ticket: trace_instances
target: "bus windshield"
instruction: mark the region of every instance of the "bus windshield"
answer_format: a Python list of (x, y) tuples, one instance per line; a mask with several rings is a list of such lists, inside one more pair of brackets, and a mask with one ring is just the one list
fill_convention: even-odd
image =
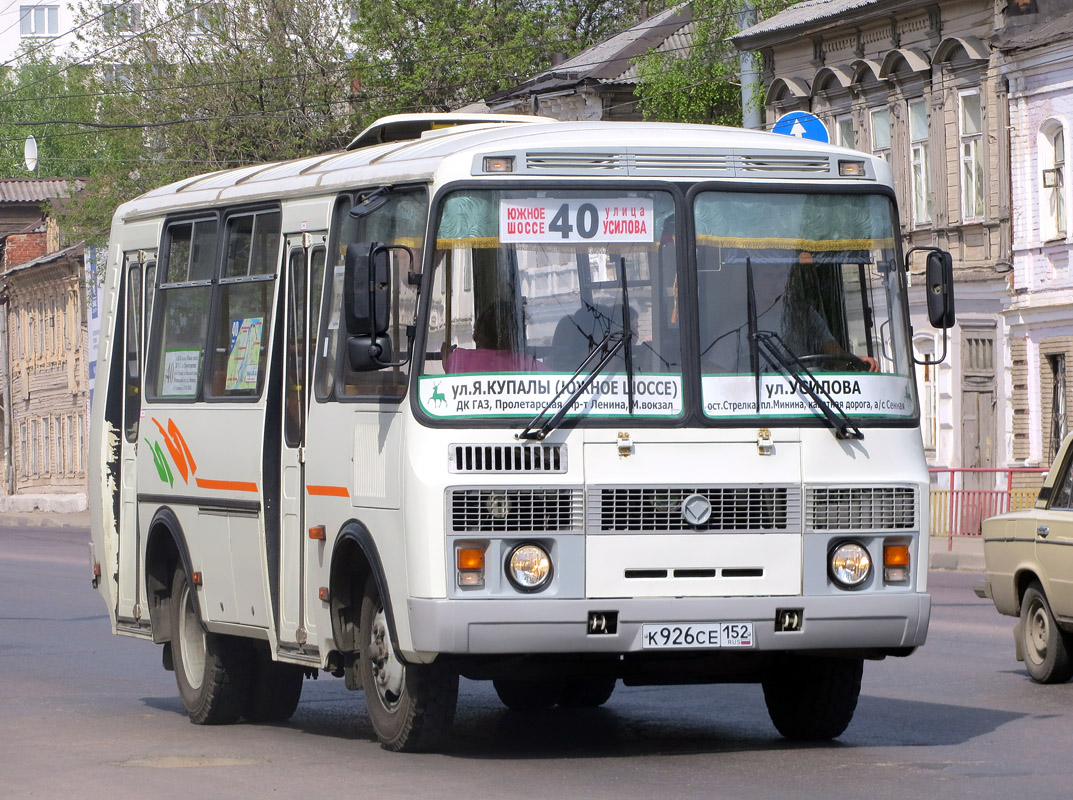
[(694, 201), (699, 299), (699, 324), (703, 406), (707, 418), (814, 416), (816, 403), (797, 384), (807, 381), (854, 419), (911, 418), (917, 413), (904, 307), (902, 271), (897, 267), (893, 208), (889, 199), (880, 195), (714, 192), (699, 192)]
[[(631, 189), (461, 190), (449, 194), (439, 209), (424, 362), (418, 386), (420, 408), (433, 419), (553, 416), (615, 344), (618, 349), (565, 414), (586, 417), (676, 418), (694, 410), (683, 399), (684, 374), (700, 381), (703, 415), (714, 424), (753, 424), (765, 418), (791, 418), (803, 424), (821, 424), (833, 406), (855, 423), (915, 419), (917, 406), (912, 376), (902, 270), (898, 269), (892, 200), (877, 194), (699, 191), (693, 198), (697, 295), (679, 292), (674, 198), (670, 193)], [(682, 304), (697, 302), (697, 329), (683, 329)], [(698, 359), (683, 363), (682, 342), (696, 336)]]
[(607, 350), (627, 339), (569, 410), (570, 414), (609, 416), (637, 415), (675, 417), (683, 414), (681, 340), (678, 311), (674, 200), (669, 193), (631, 190), (610, 191), (467, 190), (450, 194), (442, 205), (438, 225), (428, 333), (419, 400), (425, 412), (435, 418), (531, 416), (558, 408), (547, 406), (561, 389), (564, 400), (587, 375), (574, 376), (594, 350)]

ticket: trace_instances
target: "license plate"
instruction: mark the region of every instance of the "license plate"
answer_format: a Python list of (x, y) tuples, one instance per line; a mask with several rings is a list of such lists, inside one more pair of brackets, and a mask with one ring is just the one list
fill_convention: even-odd
[(650, 623), (642, 625), (642, 649), (728, 648), (746, 648), (754, 646), (753, 627), (752, 622), (712, 622), (708, 623)]

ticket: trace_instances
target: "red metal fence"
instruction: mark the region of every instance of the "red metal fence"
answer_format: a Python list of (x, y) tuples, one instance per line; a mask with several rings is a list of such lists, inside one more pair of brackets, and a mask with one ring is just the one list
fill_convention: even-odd
[[(1048, 468), (959, 468), (931, 468), (933, 486), (930, 493), (930, 530), (932, 536), (946, 536), (952, 541), (953, 536), (980, 536), (982, 520), (994, 515), (1032, 507)], [(1014, 474), (1038, 475), (1035, 488), (1013, 488)]]

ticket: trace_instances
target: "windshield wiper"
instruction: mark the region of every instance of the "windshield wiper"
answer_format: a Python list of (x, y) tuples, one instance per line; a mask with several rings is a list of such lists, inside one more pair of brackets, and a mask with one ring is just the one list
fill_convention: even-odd
[[(842, 409), (823, 385), (797, 356), (793, 354), (779, 335), (772, 331), (758, 331), (752, 336), (757, 351), (763, 351), (763, 354), (791, 384), (807, 394), (819, 409), (838, 439), (863, 439), (864, 436), (860, 429)], [(757, 413), (760, 413), (759, 374), (757, 370)], [(802, 380), (803, 375), (808, 380)]]
[[(610, 330), (596, 347), (581, 363), (573, 375), (556, 394), (515, 438), (526, 440), (543, 440), (550, 432), (556, 428), (572, 406), (613, 358), (626, 344), (630, 336), (629, 332)], [(575, 387), (565, 400), (559, 410), (538, 429), (535, 428), (571, 384), (584, 372), (586, 368), (603, 351), (603, 355), (594, 368), (589, 371), (583, 382)], [(613, 342), (612, 346), (605, 350)]]
[[(542, 440), (557, 427), (573, 405), (618, 353), (624, 349), (627, 380), (628, 412), (632, 416), (634, 409), (633, 366), (632, 347), (632, 330), (624, 256), (620, 261), (620, 282), (622, 301), (621, 330), (615, 331), (613, 319), (600, 313), (595, 307), (589, 305), (589, 310), (597, 316), (608, 320), (610, 330), (581, 363), (570, 378), (516, 437), (523, 440)], [(588, 365), (603, 352), (598, 363), (588, 373), (582, 383), (576, 386), (556, 413), (538, 429), (536, 427), (564, 392), (585, 370)]]

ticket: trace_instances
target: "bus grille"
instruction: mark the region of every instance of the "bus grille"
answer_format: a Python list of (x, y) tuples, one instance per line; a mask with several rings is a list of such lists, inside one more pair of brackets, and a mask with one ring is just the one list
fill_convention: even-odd
[(449, 449), (449, 471), (453, 473), (563, 473), (567, 472), (566, 445), (532, 445), (498, 444), (482, 445), (454, 444)]
[(852, 530), (911, 530), (917, 528), (916, 513), (916, 489), (912, 487), (808, 487), (806, 491), (806, 528), (815, 531)]
[[(687, 488), (650, 487), (638, 488), (594, 488), (589, 491), (588, 531), (696, 531), (800, 531), (800, 488), (793, 486), (773, 487), (709, 487)], [(684, 520), (682, 512), (683, 501), (694, 493), (705, 497), (711, 505), (711, 516), (705, 523), (695, 526)]]
[(451, 527), (454, 533), (519, 532), (539, 532), (580, 531), (582, 519), (582, 492), (567, 488), (526, 488), (494, 489), (451, 489), (449, 496)]

